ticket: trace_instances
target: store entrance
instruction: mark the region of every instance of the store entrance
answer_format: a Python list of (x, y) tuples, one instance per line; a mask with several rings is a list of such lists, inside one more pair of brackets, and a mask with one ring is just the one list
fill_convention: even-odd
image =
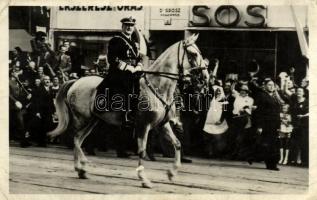
[(55, 32), (55, 46), (57, 47), (62, 44), (64, 40), (68, 40), (70, 42), (75, 42), (80, 51), (81, 59), (81, 64), (86, 68), (91, 69), (95, 67), (95, 63), (97, 60), (100, 54), (107, 54), (108, 46), (108, 44), (110, 40), (113, 36), (117, 34), (117, 32), (106, 32), (108, 33), (100, 32), (69, 32), (63, 31), (65, 32)]
[(306, 67), (307, 61), (302, 57), (297, 36), (296, 31), (253, 31), (248, 30), (244, 31), (204, 30), (197, 30), (200, 34), (198, 40), (196, 42), (202, 52), (203, 56), (211, 60), (216, 58), (220, 60), (218, 75), (219, 78), (224, 78), (227, 73), (236, 72), (241, 76), (245, 76), (252, 66), (251, 61), (256, 60), (260, 67), (259, 76), (278, 78), (279, 73), (283, 71), (288, 73), (291, 67), (295, 68), (295, 78), (297, 82), (306, 76)]
[(250, 69), (251, 63), (252, 60), (256, 60), (260, 67), (260, 74), (273, 77), (276, 75), (276, 32), (265, 32), (243, 31), (200, 31), (199, 40), (198, 38), (197, 44), (205, 57), (211, 61), (216, 58), (221, 62), (219, 64), (218, 77), (223, 79), (227, 73), (238, 73), (240, 77), (245, 76)]

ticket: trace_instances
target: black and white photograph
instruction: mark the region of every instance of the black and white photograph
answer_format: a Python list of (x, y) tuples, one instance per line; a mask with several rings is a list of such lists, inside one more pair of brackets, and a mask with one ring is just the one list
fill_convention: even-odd
[(311, 151), (311, 138), (314, 133), (309, 131), (310, 105), (310, 83), (309, 75), (310, 63), (311, 9), (317, 4), (310, 1), (296, 2), (290, 0), (287, 4), (253, 3), (249, 1), (243, 4), (228, 0), (221, 4), (205, 3), (149, 5), (135, 4), (116, 5), (107, 3), (103, 4), (35, 5), (7, 5), (8, 31), (7, 62), (2, 62), (9, 81), (3, 85), (8, 88), (8, 126), (7, 130), (8, 158), (8, 191), (10, 195), (30, 194), (61, 195), (65, 194), (132, 195), (161, 194), (192, 195), (230, 195), (234, 194), (253, 195), (307, 195), (310, 189)]

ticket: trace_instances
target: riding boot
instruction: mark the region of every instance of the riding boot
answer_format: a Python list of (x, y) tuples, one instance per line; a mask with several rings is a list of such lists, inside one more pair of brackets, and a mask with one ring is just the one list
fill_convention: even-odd
[(123, 127), (128, 128), (130, 128), (134, 126), (135, 118), (135, 112), (133, 111), (127, 111), (124, 116), (123, 121)]
[(117, 157), (122, 158), (127, 158), (131, 155), (126, 152), (126, 150), (128, 145), (127, 138), (128, 134), (127, 133), (127, 128), (122, 127), (120, 131), (119, 132), (115, 134), (115, 142)]

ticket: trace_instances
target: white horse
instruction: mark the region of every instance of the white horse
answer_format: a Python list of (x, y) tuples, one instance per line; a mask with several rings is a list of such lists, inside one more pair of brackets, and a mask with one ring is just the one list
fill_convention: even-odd
[[(144, 111), (138, 110), (136, 114), (135, 131), (137, 137), (139, 160), (137, 170), (137, 174), (142, 183), (143, 187), (151, 188), (152, 184), (145, 174), (145, 169), (143, 164), (146, 151), (148, 132), (152, 129), (160, 125), (160, 132), (168, 135), (175, 149), (175, 159), (173, 168), (167, 171), (168, 177), (171, 180), (177, 173), (178, 168), (181, 166), (180, 159), (180, 154), (181, 144), (172, 131), (169, 121), (175, 112), (175, 107), (173, 95), (178, 81), (183, 81), (184, 77), (190, 75), (193, 69), (198, 69), (206, 80), (209, 78), (205, 63), (198, 48), (195, 43), (199, 36), (194, 34), (186, 39), (176, 43), (167, 49), (150, 67), (146, 68), (144, 74), (140, 80), (140, 95), (147, 97), (149, 109)], [(74, 132), (74, 159), (75, 170), (78, 172), (79, 178), (87, 178), (85, 167), (87, 160), (81, 148), (83, 141), (100, 120), (113, 125), (121, 126), (124, 112), (105, 112), (101, 114), (93, 113), (96, 93), (96, 88), (103, 78), (93, 76), (80, 78), (78, 81), (70, 81), (63, 84), (57, 96), (56, 103), (56, 109), (59, 121), (58, 127), (47, 135), (54, 137), (64, 132), (68, 129)]]

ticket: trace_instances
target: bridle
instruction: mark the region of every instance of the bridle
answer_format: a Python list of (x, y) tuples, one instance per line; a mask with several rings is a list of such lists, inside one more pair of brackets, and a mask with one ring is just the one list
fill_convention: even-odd
[[(194, 59), (192, 59), (192, 56), (188, 52), (187, 48), (190, 46), (192, 46), (192, 44), (187, 45), (185, 42), (186, 41), (180, 41), (178, 47), (178, 55), (177, 53), (178, 59), (178, 73), (163, 72), (151, 71), (140, 71), (140, 73), (145, 74), (150, 74), (167, 78), (174, 80), (181, 81), (186, 77), (192, 75), (190, 74), (184, 75), (184, 68), (183, 64), (184, 64), (185, 55), (187, 54), (189, 62), (191, 65), (191, 66), (195, 64), (195, 65), (199, 67), (191, 67), (190, 71), (197, 70), (202, 70), (207, 68), (202, 67), (202, 62), (197, 63), (198, 62)], [(184, 50), (181, 60), (180, 59), (180, 54), (181, 46), (183, 46)], [(199, 49), (193, 46), (196, 50), (200, 53)], [(192, 63), (193, 60), (195, 63)]]
[[(194, 70), (202, 70), (206, 68), (202, 66), (202, 61), (198, 63), (197, 62), (188, 52), (187, 48), (193, 44), (186, 44), (184, 40), (183, 40), (179, 42), (178, 49), (177, 59), (178, 63), (177, 65), (178, 67), (178, 73), (163, 72), (149, 71), (140, 71), (142, 74), (141, 78), (144, 78), (146, 84), (151, 91), (160, 101), (164, 106), (165, 108), (165, 115), (163, 119), (160, 123), (160, 125), (162, 125), (166, 123), (167, 117), (170, 110), (172, 106), (175, 102), (175, 98), (171, 103), (167, 103), (157, 92), (157, 91), (152, 84), (151, 84), (146, 75), (150, 74), (167, 78), (178, 81), (179, 87), (181, 91), (184, 85), (184, 79), (189, 76), (189, 77), (193, 75), (191, 73), (187, 74), (184, 74), (184, 62), (185, 56), (187, 53), (188, 60), (191, 66), (190, 72)], [(182, 56), (180, 55), (181, 53), (181, 48), (182, 46), (184, 50)], [(199, 49), (195, 47), (194, 48), (200, 53)], [(199, 67), (192, 67), (193, 65)]]

